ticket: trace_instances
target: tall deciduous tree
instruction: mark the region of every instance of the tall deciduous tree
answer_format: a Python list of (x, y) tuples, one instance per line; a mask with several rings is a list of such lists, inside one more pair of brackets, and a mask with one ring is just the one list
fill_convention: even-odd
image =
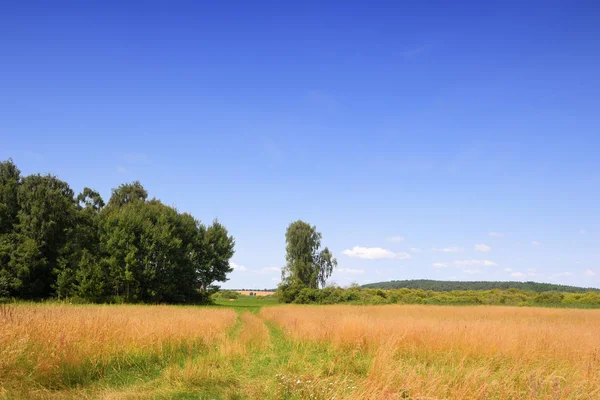
[(16, 238), (16, 247), (12, 253), (9, 265), (20, 283), (19, 292), (21, 296), (37, 298), (49, 296), (52, 292), (54, 273), (65, 265), (64, 256), (64, 251), (75, 223), (75, 205), (74, 194), (68, 184), (51, 175), (31, 175), (22, 179), (18, 194), (19, 208), (18, 221), (15, 226)]
[(299, 220), (289, 224), (286, 233), (286, 264), (282, 270), (282, 282), (279, 288), (280, 294), (280, 298), (287, 302), (292, 301), (296, 294), (303, 288), (310, 288), (314, 289), (324, 286), (326, 282), (333, 270), (337, 265), (337, 261), (327, 247), (321, 249), (322, 234), (316, 231), (316, 227), (309, 224), (303, 221)]
[(204, 293), (219, 288), (213, 285), (214, 282), (225, 282), (227, 279), (227, 274), (233, 271), (229, 262), (234, 253), (235, 239), (229, 235), (227, 229), (216, 220), (206, 229), (203, 227), (199, 230), (198, 237), (199, 242), (197, 247), (202, 253), (199, 258), (200, 262), (197, 268), (197, 273), (199, 278), (200, 290)]
[(12, 159), (4, 162), (0, 162), (0, 297), (5, 297), (11, 295), (14, 290), (19, 284), (18, 280), (9, 268), (9, 263), (15, 244), (14, 226), (17, 221), (19, 207), (18, 202), (18, 191), (21, 181), (20, 171), (12, 161)]

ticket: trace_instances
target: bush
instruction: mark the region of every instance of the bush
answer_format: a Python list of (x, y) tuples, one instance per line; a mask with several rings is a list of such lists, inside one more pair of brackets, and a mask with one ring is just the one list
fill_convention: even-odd
[(321, 289), (310, 289), (303, 285), (281, 285), (278, 290), (276, 296), (280, 302), (303, 304), (333, 304), (346, 303), (370, 305), (383, 304), (421, 304), (444, 305), (510, 305), (514, 306), (537, 305), (567, 305), (589, 307), (600, 307), (600, 293), (593, 292), (579, 293), (545, 292), (541, 293), (516, 289), (503, 290), (499, 289), (487, 290), (458, 290), (438, 292), (432, 290), (412, 289), (395, 289), (387, 290), (363, 288), (356, 286), (342, 289), (334, 286)]
[(240, 296), (237, 292), (229, 290), (220, 290), (212, 296), (214, 297), (212, 298), (232, 299), (236, 299)]
[(565, 296), (563, 293), (555, 292), (544, 292), (537, 295), (534, 299), (534, 303), (543, 304), (557, 304), (561, 303)]

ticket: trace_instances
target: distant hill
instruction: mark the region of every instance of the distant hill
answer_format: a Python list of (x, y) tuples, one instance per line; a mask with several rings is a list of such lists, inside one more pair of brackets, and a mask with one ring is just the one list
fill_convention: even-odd
[(574, 293), (591, 291), (600, 293), (600, 289), (594, 288), (585, 288), (572, 286), (533, 282), (503, 281), (448, 281), (426, 280), (392, 280), (394, 281), (372, 283), (361, 286), (367, 288), (394, 289), (406, 288), (411, 289), (418, 289), (440, 291), (465, 290), (515, 289), (539, 292), (551, 291), (570, 292)]

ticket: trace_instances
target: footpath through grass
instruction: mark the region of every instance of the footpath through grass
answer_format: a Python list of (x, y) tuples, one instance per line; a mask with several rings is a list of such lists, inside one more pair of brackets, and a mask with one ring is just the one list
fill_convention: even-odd
[(233, 301), (222, 299), (211, 307), (18, 305), (0, 309), (0, 399), (271, 399), (275, 400), (324, 399), (368, 400), (383, 399), (600, 399), (600, 340), (597, 334), (600, 312), (596, 310), (568, 310), (513, 307), (363, 306), (277, 306), (274, 299), (241, 297)]
[[(328, 343), (300, 342), (292, 340), (273, 324), (261, 318), (259, 309), (276, 305), (275, 299), (261, 299), (253, 297), (240, 297), (234, 301), (220, 300), (213, 306), (199, 308), (210, 310), (234, 310), (237, 316), (235, 321), (220, 338), (209, 343), (183, 347), (176, 352), (162, 353), (150, 348), (115, 359), (110, 357), (96, 358), (90, 357), (89, 362), (69, 366), (62, 361), (59, 366), (61, 372), (46, 380), (24, 375), (0, 376), (0, 399), (94, 399), (98, 398), (115, 399), (319, 399), (328, 399), (352, 389), (353, 377), (363, 376), (368, 372), (370, 365), (369, 358), (358, 353), (339, 355)], [(108, 306), (108, 312), (123, 310), (129, 306)], [(173, 307), (175, 311), (194, 307)], [(72, 306), (59, 306), (67, 309)]]

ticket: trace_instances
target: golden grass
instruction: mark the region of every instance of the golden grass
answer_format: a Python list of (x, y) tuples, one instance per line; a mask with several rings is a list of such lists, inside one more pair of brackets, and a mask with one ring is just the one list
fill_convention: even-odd
[(252, 293), (256, 296), (258, 297), (262, 297), (270, 295), (274, 295), (276, 293), (273, 291), (238, 291), (236, 292), (242, 295), (250, 295), (250, 293)]
[(600, 399), (600, 311), (530, 308), (490, 307), (382, 306), (286, 306), (260, 309), (261, 316), (274, 322), (298, 342), (312, 341), (329, 343), (343, 353), (364, 352), (372, 356), (372, 365), (367, 375), (356, 385), (357, 389), (343, 398), (369, 399), (400, 398), (407, 395), (412, 398), (495, 399), (539, 398), (544, 399)]
[(89, 374), (102, 374), (108, 367), (117, 370), (139, 360), (158, 360), (171, 354), (210, 344), (226, 336), (228, 328), (234, 324), (236, 317), (235, 311), (210, 309), (160, 306), (101, 306), (18, 305), (14, 306), (0, 306), (0, 388), (5, 388), (11, 383), (19, 382), (26, 385), (42, 382), (50, 382), (58, 388), (67, 383), (64, 379), (77, 379), (78, 371), (85, 371)]
[(291, 306), (265, 307), (256, 315), (241, 309), (238, 315), (230, 309), (164, 306), (106, 306), (17, 305), (0, 307), (0, 399), (98, 399), (204, 398), (271, 399), (500, 399), (600, 399), (600, 310), (493, 307), (383, 306)]

